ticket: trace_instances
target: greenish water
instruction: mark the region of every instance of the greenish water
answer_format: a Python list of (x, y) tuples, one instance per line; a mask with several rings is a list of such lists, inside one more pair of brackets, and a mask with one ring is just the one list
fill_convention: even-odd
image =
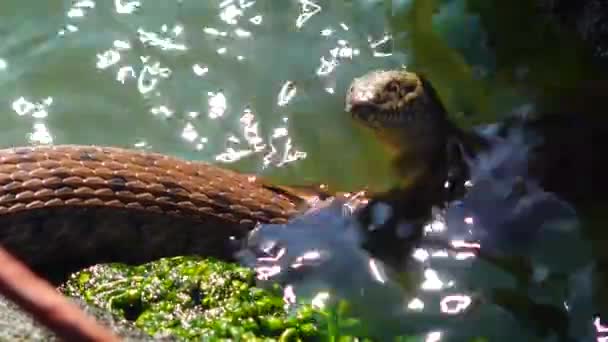
[[(453, 114), (481, 110), (465, 120), (465, 124), (496, 119), (500, 110), (527, 102), (507, 86), (490, 87), (499, 61), (481, 45), (484, 35), (478, 30), (479, 18), (464, 12), (462, 1), (446, 0), (440, 12), (421, 6), (417, 17), (402, 17), (403, 9), (413, 1), (294, 1), (280, 0), (252, 1), (126, 1), (59, 1), (7, 0), (0, 2), (0, 147), (33, 144), (102, 144), (152, 150), (194, 160), (204, 160), (246, 172), (261, 174), (279, 182), (300, 184), (329, 183), (338, 189), (355, 190), (365, 186), (385, 187), (391, 183), (388, 160), (378, 142), (355, 127), (343, 110), (345, 89), (352, 78), (372, 69), (411, 66), (429, 73)], [(535, 315), (529, 321), (500, 307), (475, 300), (485, 296), (478, 290), (486, 283), (504, 283), (506, 288), (515, 288), (517, 279), (495, 267), (478, 262), (472, 272), (469, 265), (439, 254), (425, 256), (437, 264), (427, 283), (441, 278), (441, 289), (421, 289), (408, 305), (422, 314), (409, 323), (428, 328), (427, 341), (450, 340), (442, 337), (441, 331), (479, 330), (481, 334), (530, 340), (536, 330)], [(577, 281), (564, 276), (573, 270), (565, 265), (552, 285), (534, 289), (539, 300), (560, 308), (566, 297), (577, 303), (581, 321), (590, 320), (587, 293), (577, 285), (570, 296), (563, 296), (560, 288)], [(460, 301), (477, 304), (452, 314), (440, 311), (446, 300), (457, 307)], [(443, 44), (428, 30), (431, 24), (448, 40)], [(555, 247), (576, 254), (580, 246)]]
[(344, 91), (352, 77), (374, 68), (399, 66), (407, 61), (402, 55), (393, 53), (382, 2), (326, 2), (321, 5), (295, 1), (172, 1), (161, 3), (137, 1), (54, 1), (41, 3), (30, 0), (25, 2), (3, 1), (0, 5), (0, 109), (0, 146), (55, 143), (114, 145), (150, 149), (190, 159), (226, 163), (228, 167), (266, 175), (278, 180), (306, 183), (329, 182), (340, 188), (355, 189), (365, 185), (386, 183), (386, 160), (374, 142), (356, 130), (343, 110)]

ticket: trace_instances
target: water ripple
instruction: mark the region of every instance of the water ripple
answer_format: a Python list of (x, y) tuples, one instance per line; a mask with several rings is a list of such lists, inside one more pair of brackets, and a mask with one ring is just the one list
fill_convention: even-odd
[(141, 5), (140, 1), (115, 0), (114, 3), (115, 9), (117, 14), (132, 14), (137, 10), (139, 9)]
[(137, 32), (139, 36), (139, 40), (145, 45), (153, 47), (158, 47), (162, 50), (174, 50), (183, 51), (187, 50), (187, 46), (183, 43), (178, 43), (177, 41), (183, 33), (184, 28), (180, 25), (176, 25), (170, 29), (167, 25), (162, 25), (159, 33), (146, 31), (142, 28), (138, 28)]
[(20, 97), (12, 102), (12, 109), (20, 116), (30, 115), (32, 118), (41, 119), (48, 117), (48, 111), (49, 107), (53, 104), (53, 97), (47, 97), (39, 101), (29, 101), (24, 97)]
[[(133, 137), (126, 137), (132, 146), (140, 148), (139, 142), (145, 141), (148, 148), (219, 162), (234, 163), (245, 159), (256, 161), (255, 171), (283, 168), (317, 155), (305, 138), (307, 133), (298, 127), (303, 120), (323, 122), (306, 113), (312, 107), (320, 114), (339, 109), (336, 115), (341, 115), (344, 74), (352, 72), (355, 62), (378, 58), (378, 64), (386, 64), (388, 54), (382, 56), (364, 51), (390, 50), (390, 37), (382, 25), (371, 25), (382, 29), (365, 29), (366, 35), (360, 37), (351, 29), (361, 24), (345, 15), (342, 5), (323, 5), (319, 2), (303, 0), (283, 5), (283, 10), (276, 12), (263, 1), (228, 0), (201, 4), (185, 1), (162, 5), (145, 5), (140, 1), (117, 0), (106, 4), (83, 0), (74, 2), (65, 11), (65, 24), (59, 32), (67, 44), (87, 41), (92, 49), (85, 49), (71, 60), (78, 60), (79, 67), (88, 64), (92, 70), (82, 70), (84, 77), (95, 80), (91, 85), (83, 84), (81, 90), (99, 98), (99, 103), (88, 103), (99, 108), (93, 110), (99, 118), (111, 102), (130, 113), (121, 115), (119, 121), (128, 120), (132, 126), (155, 127), (152, 131), (143, 128)], [(332, 135), (349, 141), (351, 132), (334, 130)], [(318, 89), (330, 96), (322, 100), (313, 95)], [(112, 138), (97, 137), (94, 141), (118, 141)], [(349, 157), (362, 161), (366, 159), (350, 152)], [(102, 22), (107, 29), (101, 32), (97, 29)], [(95, 72), (112, 77), (99, 79)], [(158, 119), (165, 120), (164, 124), (153, 124)], [(119, 104), (125, 100), (129, 102), (126, 107)], [(337, 116), (331, 116), (330, 121), (336, 122)], [(93, 49), (94, 56), (85, 55)], [(59, 113), (57, 119), (69, 114)], [(377, 22), (385, 22), (380, 15)]]
[(321, 6), (316, 3), (312, 1), (306, 0), (299, 0), (300, 6), (300, 13), (296, 20), (295, 24), (297, 28), (301, 28), (304, 24), (316, 14), (322, 10)]

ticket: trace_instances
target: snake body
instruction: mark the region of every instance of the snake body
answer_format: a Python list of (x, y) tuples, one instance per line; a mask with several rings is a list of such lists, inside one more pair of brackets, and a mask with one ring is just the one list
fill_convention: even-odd
[[(290, 188), (269, 185), (253, 176), (239, 173), (206, 163), (187, 161), (160, 154), (110, 147), (60, 145), (56, 146), (22, 147), (0, 150), (0, 243), (37, 270), (53, 265), (63, 265), (67, 270), (96, 263), (112, 261), (138, 263), (170, 255), (200, 254), (227, 257), (230, 253), (230, 237), (241, 237), (258, 223), (282, 223), (308, 207), (307, 194)], [(403, 70), (373, 71), (353, 80), (346, 94), (346, 110), (355, 121), (370, 129), (395, 152), (395, 168), (402, 181), (398, 186), (411, 189), (414, 207), (443, 200), (445, 179), (466, 178), (467, 166), (462, 164), (461, 151), (473, 152), (487, 146), (486, 140), (474, 132), (465, 132), (450, 121), (443, 105), (429, 81), (414, 73)], [(528, 129), (541, 131), (547, 143), (541, 154), (539, 175), (551, 190), (579, 200), (576, 190), (589, 198), (598, 183), (597, 178), (589, 182), (592, 186), (585, 187), (581, 180), (592, 178), (579, 166), (591, 165), (593, 160), (587, 153), (596, 142), (594, 135), (579, 134), (601, 125), (569, 116), (556, 125), (549, 120), (526, 123)], [(566, 152), (562, 138), (566, 133), (571, 149)], [(578, 182), (566, 182), (570, 177)]]
[(112, 147), (58, 145), (52, 146), (22, 147), (0, 150), (0, 243), (35, 269), (41, 270), (50, 265), (60, 265), (67, 270), (95, 263), (114, 261), (138, 263), (169, 255), (199, 254), (225, 256), (230, 237), (239, 237), (259, 223), (277, 223), (285, 221), (306, 206), (304, 199), (266, 185), (254, 176), (239, 173), (206, 163), (187, 161), (160, 154)]

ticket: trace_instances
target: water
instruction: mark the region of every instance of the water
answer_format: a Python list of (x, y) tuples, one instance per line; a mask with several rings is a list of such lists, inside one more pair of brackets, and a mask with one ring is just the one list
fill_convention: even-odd
[[(434, 208), (431, 220), (418, 226), (413, 220), (393, 219), (400, 209), (392, 203), (374, 202), (362, 210), (370, 210), (372, 219), (367, 227), (340, 201), (316, 208), (284, 225), (261, 225), (249, 235), (245, 249), (238, 254), (242, 263), (255, 268), (261, 283), (278, 282), (284, 286), (284, 300), (293, 306), (303, 302), (326, 308), (335, 307), (340, 300), (347, 300), (351, 309), (350, 314), (363, 320), (367, 333), (385, 342), (398, 335), (418, 336), (424, 341), (470, 341), (481, 336), (492, 342), (516, 339), (547, 341), (590, 341), (595, 339), (593, 320), (597, 309), (591, 297), (592, 267), (589, 242), (582, 236), (581, 223), (575, 209), (554, 194), (542, 190), (532, 178), (526, 178), (527, 145), (517, 133), (502, 139), (497, 138), (490, 153), (483, 153), (467, 161), (472, 171), (465, 196), (448, 204), (446, 208)], [(397, 231), (390, 246), (385, 244), (368, 250), (364, 246), (377, 243), (367, 239), (383, 232)], [(422, 230), (421, 239), (414, 238), (416, 229)], [(353, 333), (344, 327), (342, 333)], [(395, 255), (388, 260), (382, 256)]]
[(238, 170), (263, 174), (278, 181), (304, 183), (328, 182), (339, 189), (349, 190), (368, 185), (386, 186), (389, 175), (386, 158), (377, 143), (352, 126), (350, 119), (343, 111), (345, 89), (352, 78), (370, 69), (397, 67), (408, 61), (402, 54), (393, 53), (388, 25), (380, 2), (326, 2), (319, 5), (308, 1), (173, 1), (161, 5), (140, 1), (52, 1), (44, 4), (31, 0), (25, 2), (5, 1), (1, 4), (0, 43), (0, 146), (55, 143), (116, 145), (154, 150), (191, 159), (222, 163)]
[[(345, 89), (352, 78), (372, 69), (408, 66), (412, 56), (401, 42), (408, 37), (408, 31), (395, 31), (405, 20), (394, 17), (397, 7), (412, 1), (329, 1), (289, 0), (157, 1), (64, 1), (4, 0), (0, 5), (0, 146), (35, 144), (101, 144), (153, 150), (193, 160), (204, 160), (242, 171), (261, 174), (277, 182), (297, 184), (328, 183), (337, 190), (380, 189), (392, 184), (388, 158), (377, 141), (355, 127), (343, 110)], [(479, 46), (483, 37), (476, 28), (477, 18), (463, 14), (462, 1), (447, 0), (436, 18), (453, 47), (463, 48), (475, 71), (485, 76), (496, 61)], [(531, 333), (512, 316), (495, 306), (486, 306), (461, 320), (436, 321), (421, 319), (412, 321), (433, 341), (440, 329), (453, 326), (475, 333), (508, 332), (523, 340)], [(479, 262), (462, 268), (438, 252), (428, 256), (443, 264), (442, 273), (424, 273), (429, 277), (450, 278), (452, 274), (472, 272), (477, 276), (475, 284), (486, 279), (510, 285), (514, 280), (506, 273)], [(441, 307), (441, 298), (452, 294), (473, 293), (466, 282), (455, 287), (438, 289), (429, 297), (411, 303), (415, 309), (423, 302), (437, 312)], [(586, 291), (579, 286), (573, 296), (587, 300)], [(455, 87), (459, 91), (473, 93), (468, 87)], [(449, 77), (438, 70), (432, 77)]]

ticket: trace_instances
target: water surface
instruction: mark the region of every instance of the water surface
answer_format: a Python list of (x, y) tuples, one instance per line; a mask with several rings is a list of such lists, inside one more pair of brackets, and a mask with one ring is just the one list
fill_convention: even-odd
[[(395, 16), (395, 9), (412, 1), (311, 1), (307, 0), (139, 1), (64, 1), (4, 0), (0, 5), (0, 147), (31, 144), (98, 144), (152, 150), (189, 159), (207, 161), (242, 171), (260, 174), (279, 182), (297, 184), (328, 183), (338, 190), (356, 190), (365, 186), (384, 187), (392, 183), (386, 154), (374, 139), (355, 127), (343, 110), (345, 89), (352, 78), (372, 69), (409, 66), (411, 55), (402, 43), (412, 31), (394, 31), (408, 19)], [(479, 330), (480, 335), (504, 332), (527, 341), (534, 330), (496, 305), (484, 305), (468, 313), (441, 313), (445, 299), (462, 300), (461, 294), (474, 294), (486, 282), (515, 286), (512, 276), (478, 261), (474, 263), (458, 261), (439, 251), (435, 254), (420, 254), (423, 263), (434, 258), (436, 267), (423, 273), (430, 289), (420, 288), (418, 297), (410, 302), (412, 309), (436, 315), (432, 321), (421, 319), (420, 326), (428, 330), (426, 341), (440, 341), (442, 328)], [(435, 18), (452, 46), (463, 50), (472, 70), (483, 78), (496, 62), (482, 45), (484, 37), (477, 29), (478, 19), (463, 12), (463, 1), (446, 0)], [(587, 303), (586, 291), (577, 284), (571, 297)], [(472, 88), (453, 86), (446, 94), (473, 93)], [(564, 296), (546, 296), (553, 306), (566, 305), (554, 301)], [(436, 68), (435, 77), (453, 75)], [(585, 279), (586, 268), (576, 275)], [(577, 281), (573, 278), (554, 285)], [(439, 59), (447, 56), (434, 54)]]
[(139, 1), (54, 1), (42, 3), (30, 0), (25, 2), (5, 1), (1, 5), (0, 38), (0, 70), (1, 146), (32, 144), (96, 144), (148, 149), (192, 159), (229, 164), (232, 168), (266, 175), (285, 182), (310, 183), (330, 182), (337, 187), (347, 189), (387, 182), (386, 159), (376, 143), (354, 128), (343, 111), (345, 90), (352, 77), (374, 68), (398, 67), (408, 60), (401, 54), (393, 53), (391, 37), (381, 2), (370, 2), (250, 1), (172, 1), (161, 4)]

